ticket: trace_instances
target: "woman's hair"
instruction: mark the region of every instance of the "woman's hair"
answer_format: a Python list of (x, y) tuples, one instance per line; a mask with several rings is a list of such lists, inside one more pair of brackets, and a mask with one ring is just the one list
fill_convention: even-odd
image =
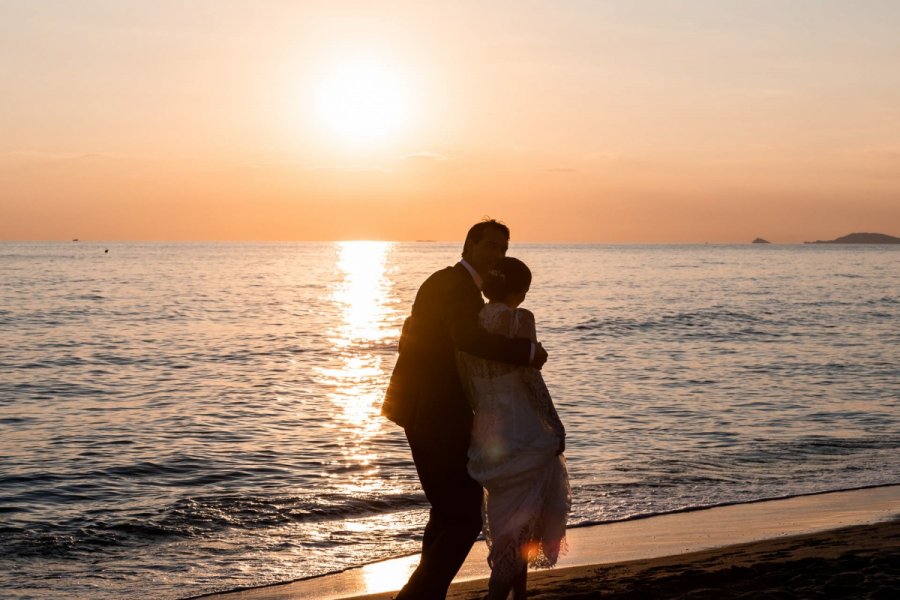
[(485, 276), (483, 284), (483, 293), (490, 301), (501, 302), (512, 294), (527, 291), (530, 287), (532, 276), (531, 271), (521, 260), (511, 257), (504, 257), (497, 262), (494, 268)]

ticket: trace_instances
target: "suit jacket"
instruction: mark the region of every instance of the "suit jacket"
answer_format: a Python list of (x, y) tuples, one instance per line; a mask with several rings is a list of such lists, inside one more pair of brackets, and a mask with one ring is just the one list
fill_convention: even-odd
[(418, 290), (410, 316), (406, 320), (401, 334), (398, 359), (387, 389), (381, 413), (399, 425), (418, 434), (433, 436), (435, 443), (467, 446), (473, 417), (457, 370), (456, 351), (461, 350), (483, 358), (520, 365), (530, 364), (531, 340), (513, 339), (489, 333), (478, 325), (478, 314), (484, 304), (480, 291), (465, 267), (460, 263), (432, 274)]

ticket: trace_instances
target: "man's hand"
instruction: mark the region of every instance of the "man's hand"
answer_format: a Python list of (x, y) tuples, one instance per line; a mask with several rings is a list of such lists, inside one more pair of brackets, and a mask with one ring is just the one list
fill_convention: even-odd
[(535, 355), (531, 365), (532, 366), (540, 370), (546, 362), (548, 358), (548, 353), (544, 349), (541, 343), (537, 343), (535, 350)]

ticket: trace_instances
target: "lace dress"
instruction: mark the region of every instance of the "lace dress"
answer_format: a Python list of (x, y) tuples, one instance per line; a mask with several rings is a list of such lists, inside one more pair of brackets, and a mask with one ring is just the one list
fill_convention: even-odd
[[(459, 352), (458, 360), (462, 378), (475, 413), (468, 465), (469, 474), (485, 488), (484, 513), (484, 529), (489, 551), (488, 560), (494, 577), (514, 576), (523, 566), (522, 556), (526, 556), (530, 566), (545, 567), (554, 565), (564, 544), (566, 522), (571, 503), (571, 495), (564, 457), (556, 452), (565, 433), (539, 369), (495, 362)], [(484, 307), (478, 317), (485, 330), (511, 337), (535, 339), (534, 317), (529, 311), (514, 309), (500, 303), (491, 303)]]

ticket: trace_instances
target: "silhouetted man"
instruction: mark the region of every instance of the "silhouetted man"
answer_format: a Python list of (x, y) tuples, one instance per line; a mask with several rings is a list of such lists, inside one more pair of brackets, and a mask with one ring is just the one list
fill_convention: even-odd
[(524, 339), (512, 339), (488, 333), (478, 325), (478, 314), (484, 304), (480, 291), (482, 278), (508, 250), (509, 229), (498, 221), (490, 220), (475, 224), (467, 234), (460, 262), (431, 275), (418, 290), (410, 316), (404, 323), (397, 362), (383, 403), (382, 414), (404, 428), (421, 484), (431, 508), (423, 539), (421, 561), (396, 599), (442, 599), (481, 530), (482, 488), (467, 473), (467, 455), (473, 416), (457, 371), (456, 350), (489, 359), (513, 364), (542, 366), (548, 356), (541, 346)]

